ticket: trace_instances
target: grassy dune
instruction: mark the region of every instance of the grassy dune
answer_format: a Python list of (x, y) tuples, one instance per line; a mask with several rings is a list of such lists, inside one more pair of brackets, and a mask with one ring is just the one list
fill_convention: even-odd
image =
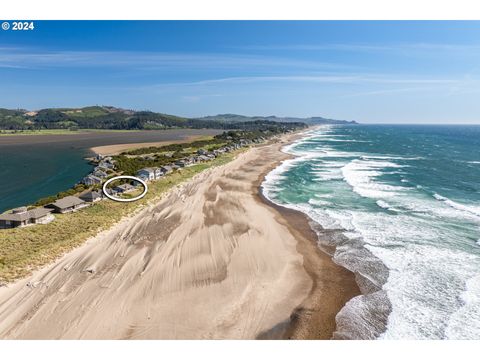
[(197, 164), (173, 173), (158, 181), (150, 183), (147, 195), (139, 201), (128, 203), (115, 202), (107, 199), (77, 212), (68, 214), (55, 214), (56, 219), (49, 224), (14, 229), (0, 230), (0, 283), (5, 283), (26, 276), (36, 269), (51, 262), (70, 250), (82, 244), (85, 240), (101, 231), (109, 228), (117, 222), (124, 216), (131, 214), (142, 206), (153, 200), (157, 199), (168, 190), (174, 186), (190, 179), (196, 174), (214, 166), (222, 165), (232, 160), (236, 154), (230, 153), (221, 156), (207, 163)]

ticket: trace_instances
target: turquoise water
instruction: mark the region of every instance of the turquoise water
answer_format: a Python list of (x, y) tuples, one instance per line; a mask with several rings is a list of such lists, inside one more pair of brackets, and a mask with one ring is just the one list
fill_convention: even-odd
[(334, 261), (354, 272), (363, 294), (351, 300), (337, 316), (337, 338), (424, 339), (480, 339), (480, 126), (409, 126), (361, 125), (323, 127), (310, 132), (302, 139), (283, 150), (297, 157), (286, 161), (268, 175), (263, 185), (264, 194), (276, 203), (302, 211), (322, 227), (330, 230), (329, 245), (335, 245)]
[(92, 166), (83, 158), (89, 154), (87, 149), (72, 148), (66, 144), (34, 144), (29, 146), (12, 146), (0, 148), (0, 213), (8, 209), (32, 203), (41, 198), (49, 196), (68, 189), (80, 180), (91, 171)]

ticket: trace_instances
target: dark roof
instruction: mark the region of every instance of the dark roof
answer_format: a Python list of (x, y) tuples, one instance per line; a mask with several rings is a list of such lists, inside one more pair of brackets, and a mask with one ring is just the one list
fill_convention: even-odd
[(85, 201), (92, 201), (98, 199), (102, 197), (101, 193), (96, 191), (90, 191), (88, 192), (83, 194), (79, 196), (79, 198)]
[(64, 209), (75, 206), (80, 205), (85, 203), (85, 202), (77, 197), (72, 196), (68, 196), (66, 197), (58, 200), (53, 203), (52, 203), (47, 206), (53, 206), (57, 208)]
[(115, 186), (114, 189), (120, 189), (124, 191), (132, 190), (136, 188), (135, 187), (129, 184), (120, 184), (122, 185)]
[(143, 168), (137, 171), (137, 173), (144, 172), (153, 173), (155, 172), (155, 168), (147, 167), (148, 168)]
[(52, 209), (41, 208), (39, 207), (25, 212), (19, 213), (12, 213), (0, 214), (0, 220), (17, 221), (24, 221), (30, 219), (37, 219), (43, 217), (53, 211)]

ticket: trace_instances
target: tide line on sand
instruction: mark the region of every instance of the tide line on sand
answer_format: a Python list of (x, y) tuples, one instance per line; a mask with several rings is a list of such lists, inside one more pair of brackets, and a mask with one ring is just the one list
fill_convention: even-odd
[(303, 214), (276, 206), (261, 197), (259, 187), (266, 173), (289, 156), (279, 151), (289, 138), (283, 141), (250, 149), (226, 165), (203, 172), (187, 183), (173, 190), (160, 201), (102, 233), (33, 275), (0, 290), (0, 339), (231, 339), (278, 338), (330, 338), (335, 328), (335, 316), (345, 303), (359, 292), (353, 274), (337, 265), (316, 246), (317, 236), (309, 227), (308, 220)]

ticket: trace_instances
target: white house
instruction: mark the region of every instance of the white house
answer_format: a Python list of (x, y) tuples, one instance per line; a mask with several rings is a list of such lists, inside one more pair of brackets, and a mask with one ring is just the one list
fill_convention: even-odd
[(148, 180), (149, 181), (155, 180), (156, 176), (155, 175), (155, 169), (153, 168), (145, 168), (138, 170), (137, 173), (136, 173), (139, 178)]
[(164, 173), (160, 168), (156, 167), (158, 168), (154, 168), (155, 175), (155, 179), (159, 179), (160, 177), (164, 176)]

